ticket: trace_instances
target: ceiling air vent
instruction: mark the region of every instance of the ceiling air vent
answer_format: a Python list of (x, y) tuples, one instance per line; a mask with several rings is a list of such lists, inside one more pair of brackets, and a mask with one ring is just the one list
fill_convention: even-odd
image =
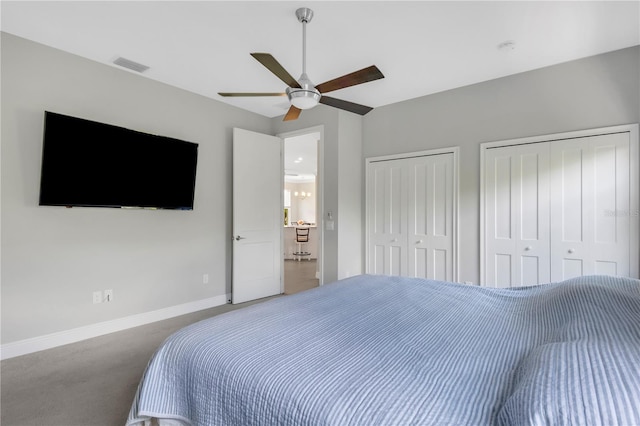
[(131, 70), (141, 73), (149, 69), (149, 67), (145, 65), (141, 64), (138, 63), (122, 57), (118, 57), (117, 59), (112, 62), (115, 64)]

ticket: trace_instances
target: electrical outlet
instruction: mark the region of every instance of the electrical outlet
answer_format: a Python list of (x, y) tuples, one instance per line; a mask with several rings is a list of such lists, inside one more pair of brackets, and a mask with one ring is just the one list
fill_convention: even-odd
[(104, 290), (104, 300), (105, 302), (109, 302), (113, 301), (113, 289), (106, 289), (108, 290)]
[(203, 274), (203, 276), (202, 280), (203, 284), (208, 284), (209, 282), (209, 274)]
[(102, 292), (100, 291), (94, 291), (93, 294), (93, 304), (103, 303), (102, 302)]

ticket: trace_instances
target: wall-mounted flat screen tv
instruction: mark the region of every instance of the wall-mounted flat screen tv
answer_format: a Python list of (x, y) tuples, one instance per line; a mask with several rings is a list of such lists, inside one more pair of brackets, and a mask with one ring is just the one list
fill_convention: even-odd
[(192, 210), (194, 201), (198, 144), (171, 138), (153, 135), (119, 127), (46, 111), (44, 121), (43, 149), (39, 205), (44, 206), (138, 208)]

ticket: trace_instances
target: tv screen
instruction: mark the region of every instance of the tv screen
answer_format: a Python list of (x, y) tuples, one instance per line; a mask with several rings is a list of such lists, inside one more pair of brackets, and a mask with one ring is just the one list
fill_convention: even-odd
[(90, 207), (106, 207), (123, 208), (127, 207), (193, 210), (198, 144), (171, 138), (148, 134), (115, 126), (45, 111), (42, 165), (39, 204), (43, 206)]

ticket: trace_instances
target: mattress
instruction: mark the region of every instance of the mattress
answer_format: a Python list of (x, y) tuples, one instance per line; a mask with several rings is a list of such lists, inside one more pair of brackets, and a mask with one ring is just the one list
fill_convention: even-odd
[(511, 289), (495, 289), (414, 278), (362, 275), (289, 296), (284, 296), (210, 318), (177, 331), (162, 344), (148, 364), (132, 405), (127, 425), (139, 425), (156, 418), (165, 424), (198, 425), (508, 425), (640, 425), (640, 280), (595, 276), (539, 286)]

